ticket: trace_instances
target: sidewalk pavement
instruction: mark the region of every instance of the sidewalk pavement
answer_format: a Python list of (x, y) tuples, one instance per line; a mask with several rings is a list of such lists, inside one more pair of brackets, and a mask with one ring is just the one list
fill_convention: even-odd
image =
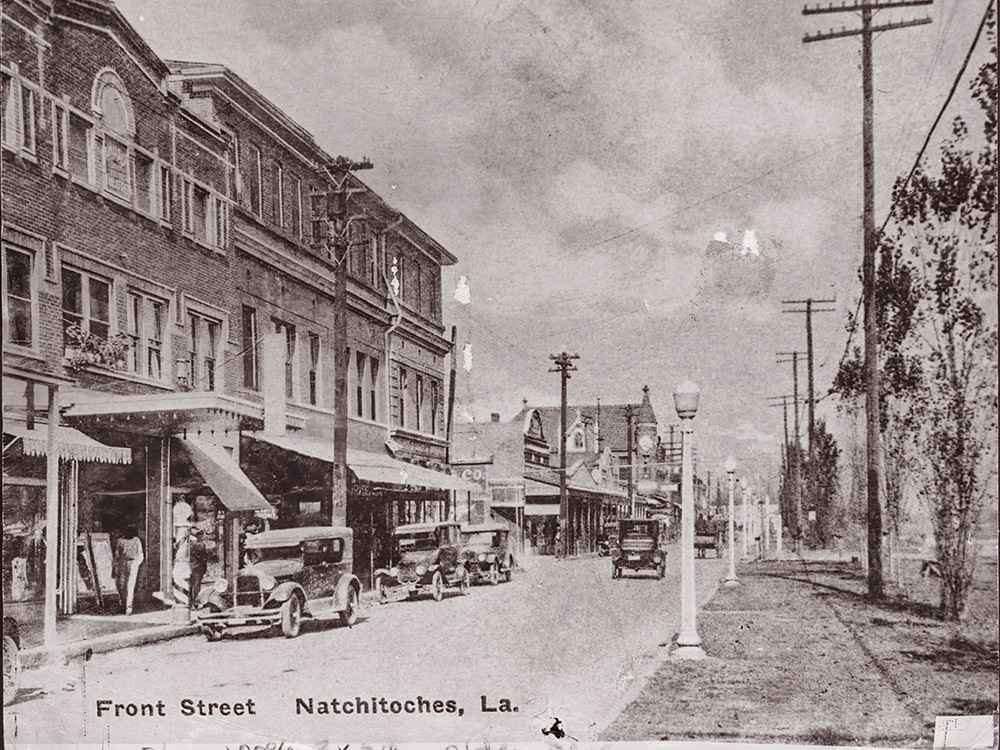
[[(969, 639), (956, 635), (954, 627), (936, 620), (924, 602), (872, 604), (864, 598), (864, 578), (858, 566), (847, 562), (798, 559), (747, 563), (737, 566), (740, 587), (722, 587), (698, 614), (698, 629), (708, 658), (700, 661), (665, 660), (639, 694), (599, 738), (605, 741), (664, 740), (773, 742), (821, 745), (930, 746), (936, 715), (990, 714), (997, 698), (995, 636)], [(978, 605), (987, 620), (996, 616), (988, 581), (984, 581)]]
[[(20, 652), (23, 667), (30, 668), (60, 661), (66, 661), (95, 654), (177, 638), (199, 633), (198, 626), (192, 622), (176, 622), (173, 610), (169, 608), (156, 608), (128, 615), (120, 614), (77, 614), (60, 617), (57, 622), (55, 643), (40, 644), (42, 637), (40, 623), (20, 623), (22, 648)], [(377, 592), (366, 591), (361, 594), (361, 604), (369, 605), (377, 603)]]

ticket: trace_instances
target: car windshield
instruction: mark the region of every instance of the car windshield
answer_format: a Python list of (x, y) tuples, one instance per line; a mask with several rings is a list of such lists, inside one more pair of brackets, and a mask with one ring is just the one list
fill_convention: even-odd
[(437, 544), (434, 531), (397, 537), (397, 545), (401, 553), (412, 551), (432, 550), (437, 548)]
[(465, 543), (470, 546), (493, 547), (498, 547), (502, 545), (501, 535), (498, 533), (486, 531), (480, 532), (469, 533), (465, 535)]
[(302, 552), (299, 546), (291, 546), (256, 548), (247, 549), (246, 553), (249, 560), (253, 563), (275, 560), (297, 559), (301, 558)]
[(656, 536), (654, 525), (651, 521), (650, 523), (636, 523), (622, 528), (624, 539), (644, 539)]

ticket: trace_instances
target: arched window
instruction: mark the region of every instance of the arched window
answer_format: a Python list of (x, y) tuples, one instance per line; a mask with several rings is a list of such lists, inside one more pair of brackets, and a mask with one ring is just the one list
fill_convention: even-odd
[(584, 438), (584, 434), (582, 429), (578, 429), (573, 432), (571, 439), (571, 450), (578, 451), (583, 451), (585, 447)]
[(132, 104), (125, 88), (117, 74), (112, 69), (105, 69), (99, 73), (95, 79), (92, 95), (92, 107), (100, 119), (101, 131), (97, 136), (101, 141), (97, 154), (104, 176), (104, 186), (108, 191), (126, 199), (132, 199), (133, 179), (130, 151), (135, 132), (135, 124)]

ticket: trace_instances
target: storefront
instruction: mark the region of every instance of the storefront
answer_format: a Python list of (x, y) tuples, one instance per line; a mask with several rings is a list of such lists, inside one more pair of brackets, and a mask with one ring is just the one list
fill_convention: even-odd
[[(479, 490), (478, 486), (448, 474), (399, 460), (389, 455), (347, 448), (348, 476), (347, 522), (354, 532), (354, 572), (367, 585), (371, 585), (374, 570), (389, 563), (392, 531), (400, 524), (449, 520), (468, 520), (473, 512), (473, 497)], [(251, 465), (255, 460), (268, 461), (268, 466), (288, 462), (296, 468), (294, 477), (289, 471), (278, 476), (271, 470), (274, 491), (283, 495), (279, 503), (279, 522), (285, 526), (302, 526), (317, 518), (321, 493), (328, 493), (332, 443), (295, 435), (266, 435), (262, 433), (247, 433), (243, 443), (244, 469), (261, 484), (265, 477), (258, 478), (258, 467)], [(280, 457), (276, 458), (274, 448), (280, 448)], [(318, 522), (329, 523), (328, 519), (318, 518)]]
[(110, 400), (106, 394), (79, 393), (64, 418), (82, 432), (105, 443), (130, 445), (132, 459), (129, 464), (82, 477), (79, 531), (83, 537), (105, 534), (113, 541), (129, 526), (136, 526), (144, 552), (136, 593), (138, 606), (161, 606), (174, 604), (173, 568), (174, 551), (179, 531), (174, 525), (173, 505), (183, 501), (193, 509), (192, 526), (205, 551), (204, 584), (232, 575), (239, 566), (244, 528), (275, 516), (274, 508), (239, 468), (239, 437), (241, 429), (259, 429), (263, 423), (260, 406), (214, 393), (180, 393), (128, 396)]

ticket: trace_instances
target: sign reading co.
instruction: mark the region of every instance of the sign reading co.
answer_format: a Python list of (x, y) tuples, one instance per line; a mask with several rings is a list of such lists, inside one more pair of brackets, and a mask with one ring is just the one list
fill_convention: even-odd
[(465, 481), (478, 484), (485, 489), (487, 481), (487, 470), (485, 465), (475, 465), (453, 466), (453, 474)]

